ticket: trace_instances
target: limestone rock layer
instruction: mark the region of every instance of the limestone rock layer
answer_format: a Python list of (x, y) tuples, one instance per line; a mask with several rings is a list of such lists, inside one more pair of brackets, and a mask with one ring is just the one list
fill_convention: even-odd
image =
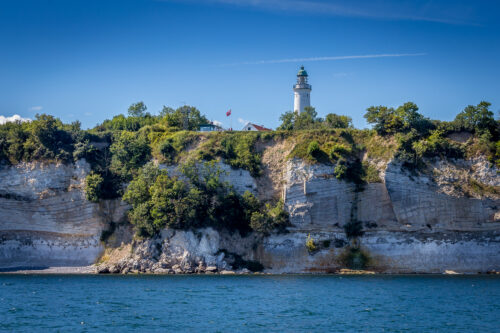
[[(283, 164), (282, 173), (273, 170), (272, 175), (281, 179), (253, 179), (247, 171), (232, 169), (223, 163), (219, 164), (225, 172), (224, 179), (233, 184), (240, 193), (249, 190), (267, 199), (270, 193), (281, 195), (290, 217), (291, 225), (287, 233), (264, 236), (254, 234), (244, 238), (208, 229), (201, 230), (197, 233), (166, 230), (157, 239), (130, 243), (132, 249), (115, 260), (122, 269), (132, 270), (207, 271), (231, 269), (231, 260), (225, 260), (228, 254), (239, 260), (260, 263), (266, 272), (285, 273), (314, 272), (333, 272), (343, 266), (342, 257), (348, 243), (343, 226), (351, 221), (361, 221), (365, 234), (359, 240), (360, 246), (370, 257), (370, 268), (381, 272), (402, 273), (436, 273), (452, 270), (458, 272), (482, 272), (500, 268), (500, 200), (495, 194), (487, 193), (472, 194), (457, 187), (471, 179), (489, 186), (498, 187), (500, 182), (496, 169), (482, 159), (471, 161), (432, 161), (430, 174), (413, 174), (394, 161), (380, 169), (381, 182), (366, 184), (362, 186), (336, 179), (333, 174), (333, 166), (317, 164), (311, 165), (299, 160), (290, 160)], [(101, 233), (111, 223), (125, 220), (127, 206), (119, 200), (91, 203), (85, 199), (83, 188), (84, 178), (91, 169), (85, 161), (81, 160), (72, 165), (56, 164), (26, 163), (0, 168), (0, 270), (21, 267), (74, 266), (93, 264), (103, 254), (104, 245), (100, 240)], [(319, 245), (317, 251), (310, 253), (304, 244), (309, 236)]]

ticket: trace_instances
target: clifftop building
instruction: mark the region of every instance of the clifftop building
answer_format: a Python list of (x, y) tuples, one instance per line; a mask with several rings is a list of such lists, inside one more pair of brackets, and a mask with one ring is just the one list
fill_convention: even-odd
[(302, 65), (297, 75), (297, 83), (293, 86), (294, 94), (294, 111), (299, 113), (303, 112), (305, 107), (310, 107), (310, 94), (312, 87), (308, 82), (308, 75), (303, 66)]

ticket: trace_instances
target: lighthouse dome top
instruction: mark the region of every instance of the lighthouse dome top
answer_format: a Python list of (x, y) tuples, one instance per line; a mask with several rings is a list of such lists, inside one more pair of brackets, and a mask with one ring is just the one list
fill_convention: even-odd
[(304, 66), (301, 66), (300, 70), (298, 72), (297, 76), (308, 76), (307, 72), (304, 68)]

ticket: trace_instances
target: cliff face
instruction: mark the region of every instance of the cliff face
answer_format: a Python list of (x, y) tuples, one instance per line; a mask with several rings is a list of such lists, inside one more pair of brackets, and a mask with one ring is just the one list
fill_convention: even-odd
[[(500, 225), (499, 216), (500, 202), (497, 197), (470, 198), (456, 190), (452, 191), (441, 183), (442, 160), (432, 164), (432, 176), (414, 175), (402, 169), (399, 164), (392, 162), (381, 173), (384, 182), (365, 185), (364, 190), (358, 191), (355, 185), (339, 181), (332, 176), (334, 168), (322, 165), (309, 166), (299, 161), (289, 161), (287, 165), (284, 181), (285, 203), (290, 213), (293, 226), (288, 234), (269, 237), (260, 245), (253, 258), (260, 261), (267, 267), (272, 267), (274, 272), (332, 271), (340, 267), (339, 257), (345, 250), (344, 245), (347, 241), (342, 226), (354, 219), (362, 222), (366, 233), (360, 240), (362, 249), (371, 256), (371, 268), (388, 272), (442, 272), (447, 269), (462, 272), (475, 272), (496, 269), (500, 266)], [(462, 171), (467, 168), (467, 176), (493, 186), (499, 186), (499, 179), (494, 168), (481, 159), (475, 164), (462, 162)], [(309, 234), (319, 244), (326, 242), (330, 246), (320, 249), (318, 253), (310, 255), (304, 245)], [(448, 169), (449, 178), (459, 173)]]
[[(331, 272), (342, 266), (341, 259), (348, 243), (342, 225), (354, 220), (361, 221), (366, 234), (360, 238), (361, 247), (371, 258), (369, 268), (385, 272), (442, 272), (447, 269), (462, 272), (477, 272), (500, 268), (500, 201), (496, 192), (472, 191), (465, 184), (484, 184), (491, 188), (500, 186), (497, 170), (482, 159), (470, 161), (434, 161), (426, 174), (411, 174), (394, 161), (379, 167), (381, 182), (366, 184), (361, 188), (347, 182), (337, 180), (333, 175), (333, 167), (319, 164), (309, 165), (299, 160), (268, 161), (264, 158), (264, 176), (254, 180), (247, 171), (230, 169), (226, 164), (219, 164), (227, 173), (224, 177), (241, 192), (249, 189), (263, 198), (269, 197), (269, 193), (281, 195), (290, 214), (291, 226), (287, 233), (262, 237), (254, 234), (244, 238), (208, 229), (191, 232), (165, 230), (160, 237), (145, 241), (137, 241), (126, 252), (119, 248), (111, 261), (117, 271), (129, 270), (166, 272), (171, 271), (201, 271), (213, 266), (221, 270), (236, 266), (235, 261), (258, 262), (269, 272)], [(24, 164), (0, 169), (0, 267), (83, 265), (93, 263), (104, 251), (99, 239), (102, 229), (110, 222), (124, 219), (126, 206), (117, 201), (94, 204), (85, 200), (82, 189), (82, 182), (90, 168), (83, 160), (73, 165)], [(308, 234), (318, 245), (318, 251), (310, 255), (305, 245)], [(278, 144), (265, 147), (264, 154), (275, 149)]]
[(92, 264), (104, 248), (99, 240), (102, 231), (109, 221), (119, 219), (124, 207), (116, 202), (104, 202), (97, 204), (86, 201), (82, 190), (84, 179), (91, 168), (85, 161), (81, 160), (73, 165), (55, 164), (25, 163), (0, 169), (0, 268), (23, 267), (70, 266)]

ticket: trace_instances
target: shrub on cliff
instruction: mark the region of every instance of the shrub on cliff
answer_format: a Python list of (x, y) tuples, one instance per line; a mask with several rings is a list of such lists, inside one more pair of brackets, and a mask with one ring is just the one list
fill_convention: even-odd
[(284, 209), (284, 204), (282, 200), (280, 200), (273, 206), (269, 203), (265, 205), (264, 209), (261, 211), (256, 210), (251, 214), (250, 223), (250, 227), (255, 231), (265, 234), (269, 234), (274, 231), (284, 231), (289, 224), (289, 217), (288, 213)]
[(464, 152), (460, 145), (452, 142), (444, 137), (442, 132), (438, 130), (434, 130), (429, 137), (425, 138), (413, 143), (412, 147), (416, 154), (417, 158), (428, 157), (433, 157), (438, 156), (450, 158), (463, 158)]
[(256, 151), (256, 144), (260, 137), (260, 133), (252, 132), (218, 132), (204, 135), (205, 140), (200, 144), (196, 150), (197, 158), (200, 160), (210, 161), (219, 158), (224, 159), (224, 162), (235, 168), (240, 168), (249, 171), (253, 177), (258, 177), (262, 174), (261, 157), (261, 153)]
[(307, 151), (308, 155), (314, 158), (317, 158), (319, 155), (321, 151), (319, 143), (317, 141), (313, 141), (309, 143)]
[(317, 250), (318, 252), (318, 247), (315, 241), (311, 236), (309, 233), (306, 240), (306, 247), (309, 253), (310, 254), (314, 254)]
[[(210, 226), (219, 229), (237, 230), (244, 234), (252, 230), (263, 232), (270, 232), (274, 229), (285, 226), (288, 221), (288, 216), (282, 208), (282, 204), (274, 207), (270, 205), (263, 205), (249, 191), (242, 196), (238, 194), (227, 184), (220, 180), (221, 172), (212, 161), (201, 164), (190, 163), (181, 167), (182, 177), (171, 176), (164, 170), (160, 170), (151, 163), (144, 166), (130, 183), (123, 197), (132, 207), (129, 213), (129, 220), (136, 228), (138, 234), (145, 237), (152, 236), (165, 227), (177, 229), (185, 229), (206, 227)], [(263, 217), (254, 214), (259, 211)], [(255, 220), (252, 226), (252, 216)]]
[(255, 146), (258, 136), (254, 133), (234, 133), (224, 136), (221, 142), (221, 148), (218, 154), (229, 164), (233, 167), (248, 170), (252, 176), (257, 177), (261, 175), (261, 159), (260, 154), (255, 151)]
[(92, 172), (90, 174), (86, 176), (85, 181), (85, 189), (84, 187), (85, 196), (87, 200), (95, 203), (99, 202), (100, 199), (102, 195), (102, 190), (103, 178), (99, 174)]
[(334, 169), (334, 174), (337, 179), (343, 179), (346, 177), (348, 169), (347, 162), (345, 159), (342, 158), (337, 161), (337, 162)]
[(142, 165), (146, 164), (151, 158), (151, 150), (147, 138), (143, 135), (138, 135), (137, 133), (124, 131), (116, 135), (113, 143), (110, 148), (112, 156), (110, 169), (122, 177), (126, 181), (132, 179), (132, 177)]
[(351, 154), (352, 150), (352, 148), (348, 146), (343, 144), (336, 143), (332, 145), (330, 152), (330, 158), (333, 159), (337, 159), (341, 157), (347, 156), (347, 155)]

